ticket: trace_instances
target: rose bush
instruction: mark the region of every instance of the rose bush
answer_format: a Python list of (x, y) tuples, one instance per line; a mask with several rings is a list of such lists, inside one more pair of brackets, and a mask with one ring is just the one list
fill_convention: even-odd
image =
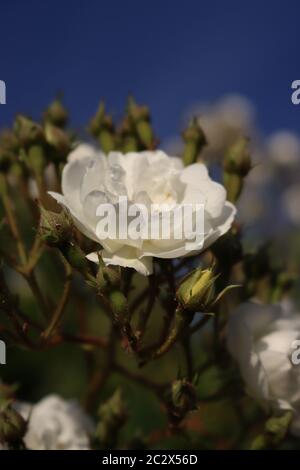
[[(62, 178), (62, 195), (54, 192), (50, 193), (58, 202), (68, 208), (78, 229), (89, 238), (101, 244), (103, 248), (102, 257), (105, 263), (133, 268), (146, 276), (152, 273), (152, 257), (165, 258), (176, 258), (189, 254), (186, 246), (187, 238), (166, 240), (162, 239), (115, 239), (113, 235), (104, 240), (97, 230), (98, 218), (95, 213), (100, 204), (112, 203), (117, 208), (119, 196), (127, 197), (129, 204), (143, 204), (148, 207), (152, 204), (164, 204), (171, 208), (178, 204), (204, 204), (204, 234), (203, 241), (193, 253), (197, 253), (211, 245), (218, 238), (229, 230), (235, 217), (236, 209), (230, 202), (226, 201), (226, 191), (222, 185), (211, 180), (205, 165), (196, 163), (185, 168), (179, 158), (167, 156), (163, 151), (148, 151), (123, 154), (119, 152), (111, 152), (106, 156), (85, 144), (75, 150), (69, 157), (69, 161), (64, 168)], [(98, 262), (98, 256), (95, 251), (87, 256), (91, 261)]]

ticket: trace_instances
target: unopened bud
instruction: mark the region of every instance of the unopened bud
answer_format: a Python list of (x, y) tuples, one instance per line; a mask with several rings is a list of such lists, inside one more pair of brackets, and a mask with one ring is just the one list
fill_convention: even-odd
[(139, 121), (144, 120), (142, 121), (148, 120), (149, 122), (150, 118), (150, 114), (149, 109), (147, 106), (142, 106), (137, 104), (135, 100), (132, 96), (129, 96), (127, 106), (127, 110), (128, 114), (132, 120), (136, 122)]
[(202, 149), (207, 143), (205, 135), (201, 127), (200, 126), (197, 118), (194, 118), (189, 125), (187, 129), (183, 132), (182, 136), (185, 143), (184, 151), (183, 155), (183, 159), (185, 166), (191, 165), (196, 162), (199, 155)]
[(191, 383), (185, 379), (181, 379), (173, 382), (172, 385), (172, 397), (173, 413), (174, 417), (176, 417), (180, 419), (184, 417), (186, 413), (195, 409), (197, 405), (197, 397), (195, 388), (192, 383)]
[(41, 126), (25, 116), (21, 115), (18, 115), (15, 121), (14, 126), (14, 130), (19, 142), (20, 146), (27, 148), (32, 145), (39, 144), (44, 144), (44, 135), (43, 130)]
[(126, 318), (128, 311), (128, 302), (124, 294), (119, 290), (111, 290), (113, 291), (109, 292), (108, 296), (116, 321), (121, 321), (125, 318)]
[(8, 129), (5, 129), (1, 132), (0, 137), (0, 146), (4, 148), (13, 152), (17, 151), (18, 149), (18, 140), (15, 134), (12, 130)]
[(101, 129), (101, 128), (105, 114), (105, 106), (103, 102), (101, 102), (95, 115), (91, 120), (89, 124), (89, 130), (91, 134), (95, 137), (97, 137)]
[(137, 132), (138, 135), (141, 141), (145, 146), (147, 148), (153, 148), (154, 142), (154, 136), (152, 128), (149, 122), (147, 121), (139, 121), (136, 126)]
[(75, 269), (81, 272), (84, 272), (88, 270), (88, 261), (85, 254), (81, 249), (79, 246), (72, 242), (68, 242), (61, 249), (63, 254), (71, 266)]
[(177, 299), (184, 309), (196, 312), (197, 311), (206, 311), (207, 309), (213, 301), (215, 296), (215, 281), (217, 277), (214, 273), (212, 269), (204, 269), (198, 268), (186, 276), (181, 282), (177, 290)]
[(11, 406), (11, 405), (6, 403), (1, 406), (0, 413), (0, 442), (4, 443), (13, 444), (19, 443), (22, 439), (25, 434), (27, 426), (26, 422), (20, 414), (15, 410)]
[(105, 128), (100, 131), (98, 138), (102, 151), (107, 154), (115, 149), (115, 140), (113, 132)]
[(39, 234), (42, 240), (43, 240), (48, 244), (52, 246), (62, 244), (68, 241), (72, 238), (73, 228), (72, 224), (68, 215), (65, 211), (58, 213), (53, 212), (45, 209), (42, 207), (40, 208), (41, 214), (39, 229)]
[(69, 135), (65, 131), (54, 125), (50, 123), (46, 123), (45, 128), (45, 135), (47, 143), (53, 147), (58, 152), (60, 156), (65, 156), (69, 154), (71, 150), (71, 143)]
[(150, 149), (154, 148), (155, 143), (155, 139), (152, 127), (151, 126), (151, 120), (150, 115), (149, 108), (145, 106), (141, 106), (136, 103), (133, 97), (129, 97), (128, 100), (127, 110), (129, 118), (134, 125), (135, 130), (138, 137), (140, 141), (144, 147)]
[(67, 124), (68, 118), (68, 113), (64, 106), (63, 105), (60, 99), (55, 99), (49, 106), (46, 110), (44, 114), (44, 118), (46, 122), (50, 123), (57, 127), (62, 128)]
[(89, 130), (93, 136), (98, 139), (102, 149), (104, 153), (108, 153), (116, 148), (114, 127), (112, 117), (105, 112), (105, 106), (103, 102), (101, 102), (95, 116), (92, 119), (89, 125)]
[(100, 265), (97, 275), (97, 287), (100, 292), (105, 292), (121, 288), (120, 287), (121, 281), (121, 277), (120, 268), (115, 266), (110, 266)]
[(242, 137), (237, 140), (228, 150), (226, 153), (223, 164), (224, 170), (227, 173), (233, 173), (243, 178), (248, 174), (251, 169), (251, 160), (249, 148), (249, 140)]
[(227, 196), (227, 200), (233, 203), (235, 203), (238, 199), (242, 191), (244, 185), (244, 181), (243, 177), (236, 173), (230, 173), (224, 172), (224, 186), (226, 189)]
[(121, 126), (119, 130), (120, 142), (121, 147), (123, 153), (133, 152), (137, 152), (139, 150), (139, 146), (137, 137), (133, 123), (131, 119), (127, 116), (126, 115), (121, 124)]
[(45, 169), (47, 165), (47, 159), (44, 148), (42, 145), (32, 145), (29, 149), (27, 155), (27, 162), (29, 166), (35, 175), (41, 175)]
[(110, 399), (100, 406), (98, 413), (99, 417), (99, 423), (97, 427), (96, 434), (96, 438), (104, 448), (111, 448), (116, 439), (117, 434), (121, 427), (125, 424), (127, 417), (127, 410), (124, 403), (121, 391), (117, 389)]

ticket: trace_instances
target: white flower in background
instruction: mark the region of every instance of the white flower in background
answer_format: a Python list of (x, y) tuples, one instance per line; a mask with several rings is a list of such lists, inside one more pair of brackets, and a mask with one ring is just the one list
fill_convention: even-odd
[(300, 314), (295, 313), (290, 309), (282, 308), (281, 304), (265, 305), (253, 300), (240, 305), (230, 318), (228, 325), (227, 342), (229, 351), (238, 364), (243, 378), (247, 386), (249, 394), (259, 401), (266, 409), (281, 410), (292, 410), (294, 415), (290, 431), (295, 435), (300, 436), (300, 365), (293, 364), (292, 356), (295, 351), (295, 345), (294, 341), (300, 339)]
[(225, 150), (236, 141), (236, 139), (242, 136), (253, 136), (255, 133), (253, 124), (254, 118), (254, 108), (248, 99), (239, 95), (234, 94), (227, 95), (213, 104), (207, 105), (199, 105), (189, 110), (188, 115), (189, 121), (191, 116), (199, 116), (199, 122), (207, 138), (208, 144), (203, 150), (202, 156), (208, 160), (215, 159), (219, 160), (223, 158)]
[(293, 224), (300, 225), (300, 189), (299, 184), (295, 184), (288, 188), (283, 194), (282, 199), (282, 203), (284, 212), (288, 217)]
[(87, 450), (90, 448), (89, 437), (94, 431), (94, 425), (88, 416), (86, 416), (77, 403), (71, 400), (67, 401), (55, 395), (49, 395), (36, 404), (32, 405), (26, 403), (18, 402), (14, 405), (17, 411), (22, 415), (24, 419), (29, 420), (28, 429), (24, 438), (24, 442), (27, 448), (33, 450)]
[[(153, 204), (167, 204), (168, 209), (180, 204), (204, 204), (205, 209), (204, 226), (204, 245), (198, 248), (204, 249), (229, 230), (237, 210), (232, 204), (226, 201), (226, 192), (223, 186), (211, 180), (204, 164), (197, 163), (185, 168), (179, 158), (167, 156), (163, 151), (149, 151), (124, 154), (112, 151), (107, 157), (90, 146), (89, 154), (85, 145), (84, 152), (80, 152), (80, 147), (76, 150), (81, 156), (70, 161), (64, 168), (62, 178), (62, 194), (50, 193), (57, 201), (68, 208), (78, 229), (88, 237), (102, 245), (103, 249), (102, 256), (105, 263), (133, 268), (145, 275), (152, 274), (152, 257), (165, 258), (177, 258), (188, 254), (186, 246), (187, 239), (136, 239), (117, 239), (112, 236), (106, 239), (100, 238), (96, 235), (99, 218), (96, 214), (97, 208), (102, 204), (114, 204), (117, 212), (119, 197), (123, 196), (128, 199), (128, 204), (142, 204), (149, 207)], [(98, 262), (97, 252), (87, 255), (91, 261)]]
[(300, 161), (300, 140), (298, 136), (292, 132), (282, 130), (284, 131), (279, 131), (270, 136), (267, 142), (267, 148), (269, 155), (270, 159), (276, 164), (280, 166), (290, 167), (292, 166), (299, 165)]

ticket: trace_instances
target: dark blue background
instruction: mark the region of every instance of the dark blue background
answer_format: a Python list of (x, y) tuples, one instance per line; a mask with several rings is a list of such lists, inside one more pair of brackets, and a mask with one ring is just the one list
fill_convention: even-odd
[(150, 1), (80, 0), (42, 1), (0, 0), (0, 78), (7, 83), (7, 106), (0, 106), (0, 125), (9, 124), (17, 111), (27, 112), (36, 118), (59, 89), (64, 91), (66, 104), (71, 109), (74, 125), (84, 124), (95, 110), (98, 100), (104, 96), (110, 109), (119, 114), (130, 91), (140, 100), (151, 105), (156, 129), (162, 138), (179, 132), (183, 112), (196, 102), (214, 100), (226, 93), (239, 92), (251, 99), (257, 108), (259, 124), (265, 132), (284, 127), (298, 131), (300, 126), (300, 106), (292, 106), (290, 84), (295, 79), (300, 79), (300, 1), (196, 1), (154, 0)]

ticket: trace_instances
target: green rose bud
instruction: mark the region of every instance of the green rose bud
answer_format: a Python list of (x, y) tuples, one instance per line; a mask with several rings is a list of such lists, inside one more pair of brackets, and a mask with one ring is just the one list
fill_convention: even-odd
[(67, 242), (61, 249), (62, 252), (65, 257), (71, 266), (75, 269), (81, 272), (85, 272), (88, 271), (88, 261), (85, 254), (81, 249), (79, 246), (72, 242)]
[(58, 127), (50, 123), (46, 123), (45, 128), (45, 135), (47, 143), (51, 146), (62, 156), (67, 156), (71, 149), (71, 141), (69, 135), (64, 131)]
[(185, 166), (190, 165), (196, 162), (199, 155), (202, 149), (207, 143), (205, 135), (201, 127), (200, 126), (197, 118), (194, 118), (189, 125), (187, 129), (183, 132), (182, 136), (185, 143), (184, 151), (183, 155), (183, 159)]
[(91, 134), (95, 137), (97, 137), (101, 129), (102, 123), (103, 125), (103, 120), (105, 116), (105, 106), (103, 102), (101, 102), (95, 115), (91, 120), (89, 124), (89, 130)]
[(208, 308), (215, 298), (215, 281), (218, 277), (214, 275), (212, 268), (203, 270), (199, 267), (187, 275), (181, 282), (177, 290), (177, 299), (184, 309), (190, 310), (195, 312), (199, 310), (204, 311)]
[(224, 170), (227, 173), (233, 173), (238, 175), (241, 177), (245, 177), (249, 172), (251, 168), (251, 159), (249, 149), (249, 140), (242, 137), (235, 142), (228, 150), (225, 156), (223, 164)]
[(55, 99), (49, 106), (45, 112), (44, 115), (44, 120), (49, 123), (60, 128), (64, 128), (67, 123), (68, 119), (68, 113), (64, 106), (63, 105), (60, 99)]
[(103, 102), (101, 102), (95, 116), (92, 119), (89, 125), (89, 130), (92, 135), (99, 140), (100, 145), (104, 153), (108, 153), (116, 148), (116, 139), (114, 125), (112, 119), (112, 117), (105, 112), (105, 106)]
[(196, 409), (197, 403), (197, 399), (195, 387), (190, 382), (185, 379), (181, 379), (173, 382), (172, 385), (171, 396), (173, 408), (172, 412), (173, 416), (178, 419), (182, 419), (189, 411)]
[(20, 146), (27, 148), (32, 145), (39, 144), (44, 144), (44, 135), (42, 127), (37, 123), (26, 117), (22, 115), (18, 115), (15, 121), (14, 126), (14, 131), (17, 138), (19, 142)]
[(67, 212), (63, 211), (59, 213), (52, 212), (45, 209), (42, 207), (40, 208), (41, 214), (39, 229), (39, 234), (42, 240), (51, 246), (59, 245), (71, 240), (73, 232), (73, 226), (70, 218)]
[(14, 132), (9, 129), (6, 129), (1, 132), (0, 139), (0, 147), (12, 153), (16, 153), (17, 152), (19, 147), (18, 142), (18, 140)]
[(110, 399), (101, 405), (98, 411), (99, 419), (99, 423), (97, 427), (96, 434), (96, 438), (104, 448), (108, 448), (112, 447), (116, 439), (117, 434), (121, 427), (125, 424), (127, 417), (127, 411), (123, 399), (121, 391), (117, 389)]
[(145, 148), (149, 149), (153, 149), (155, 145), (155, 139), (152, 127), (151, 126), (151, 120), (150, 115), (149, 108), (145, 106), (141, 106), (136, 103), (133, 97), (128, 98), (127, 110), (128, 116), (133, 125), (134, 128), (140, 142)]
[(25, 434), (27, 426), (26, 422), (20, 414), (15, 410), (7, 402), (1, 406), (0, 413), (0, 443), (16, 444), (20, 442)]
[(121, 275), (119, 267), (111, 266), (105, 266), (104, 264), (100, 264), (97, 276), (97, 286), (100, 292), (106, 292), (112, 290), (119, 289), (121, 282)]
[(27, 161), (29, 165), (29, 166), (36, 176), (38, 176), (42, 174), (45, 169), (47, 165), (47, 158), (44, 149), (44, 147), (40, 145), (32, 145), (29, 149), (27, 155)]
[(119, 321), (125, 318), (127, 314), (128, 310), (128, 302), (125, 296), (121, 291), (117, 290), (112, 290), (108, 295), (109, 300), (116, 320)]

